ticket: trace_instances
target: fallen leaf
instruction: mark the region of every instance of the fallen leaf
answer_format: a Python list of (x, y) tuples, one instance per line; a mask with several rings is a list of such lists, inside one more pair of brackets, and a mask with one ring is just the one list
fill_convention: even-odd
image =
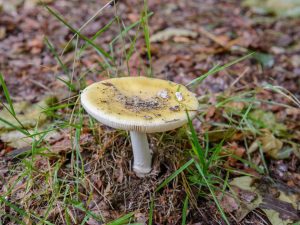
[(253, 185), (254, 179), (248, 176), (240, 176), (242, 177), (237, 177), (233, 179), (230, 183), (230, 184), (238, 187), (244, 190), (251, 191), (253, 191)]
[(265, 209), (262, 211), (264, 211), (272, 225), (286, 225), (291, 224), (292, 221), (288, 220), (282, 221), (284, 220), (280, 219), (279, 214), (277, 211)]
[(151, 42), (159, 42), (166, 41), (172, 38), (179, 37), (186, 37), (193, 38), (197, 37), (197, 33), (193, 31), (181, 28), (168, 28), (166, 29), (158, 32), (152, 35), (150, 39)]
[(16, 130), (12, 130), (14, 131), (5, 132), (2, 134), (0, 134), (0, 139), (4, 142), (8, 144), (10, 146), (17, 149), (27, 147), (25, 146), (30, 146), (32, 142), (32, 138), (29, 138), (24, 134)]
[(236, 200), (236, 199), (231, 196), (227, 193), (223, 194), (224, 193), (219, 193), (218, 196), (217, 196), (223, 209), (226, 211), (224, 212), (231, 213), (237, 210), (238, 210), (239, 206), (239, 205)]
[(229, 101), (226, 105), (225, 103), (225, 110), (228, 112), (234, 112), (232, 113), (236, 112), (238, 113), (242, 111), (245, 107), (246, 106), (244, 102), (232, 101), (230, 103)]
[(48, 4), (54, 1), (52, 0), (41, 0), (43, 1), (37, 0), (25, 0), (24, 3), (24, 9), (26, 9), (26, 10), (35, 8), (36, 6), (42, 2), (45, 4)]
[(208, 121), (209, 121), (209, 119), (213, 117), (216, 111), (216, 107), (214, 106), (209, 106), (206, 111), (205, 120)]
[(287, 135), (287, 128), (284, 124), (277, 122), (276, 117), (273, 112), (267, 112), (263, 110), (259, 109), (256, 109), (249, 113), (249, 117), (253, 122), (255, 126), (259, 129), (266, 128), (272, 131), (272, 133), (276, 135), (276, 136), (283, 137)]
[(43, 36), (42, 38), (42, 36), (38, 36), (28, 41), (27, 45), (30, 50), (32, 54), (39, 54), (42, 50), (44, 46)]
[[(232, 186), (233, 194), (240, 197), (240, 190), (253, 193), (258, 197), (253, 201), (249, 202), (241, 198), (243, 205), (244, 203), (247, 207), (238, 212), (238, 221), (245, 217), (248, 213), (258, 207), (264, 211), (272, 224), (277, 225), (281, 224), (285, 225), (300, 220), (300, 211), (295, 208), (299, 201), (299, 194), (287, 195), (283, 191), (277, 190), (280, 194), (277, 198), (271, 195), (271, 191), (266, 194), (265, 190), (259, 190), (267, 184), (262, 185), (260, 180), (260, 183), (254, 182), (254, 178), (247, 176), (241, 176), (233, 179), (230, 183)], [(270, 190), (276, 187), (268, 185), (266, 188)], [(233, 187), (239, 188), (237, 189)]]
[[(246, 152), (245, 148), (238, 146), (236, 142), (231, 143), (226, 149), (227, 149), (227, 154), (232, 154), (230, 155), (229, 155), (228, 159), (227, 163), (228, 161), (229, 166), (234, 167), (236, 166), (236, 163), (238, 160), (236, 157), (240, 158), (242, 158), (245, 152)], [(237, 156), (235, 157), (233, 156)]]
[(6, 36), (6, 28), (5, 27), (1, 27), (0, 25), (0, 40), (3, 40)]
[[(283, 201), (280, 200), (275, 198), (269, 194), (265, 194), (263, 198), (263, 200), (259, 207), (262, 209), (272, 210), (273, 211), (278, 213), (280, 217), (275, 219), (277, 220), (280, 218), (280, 219), (285, 220), (290, 220), (289, 222), (295, 221), (299, 219), (300, 219), (299, 214), (296, 209), (295, 209), (291, 203)], [(283, 191), (282, 193), (281, 191), (281, 195), (284, 195)]]
[(253, 58), (257, 60), (264, 68), (269, 68), (273, 67), (273, 66), (275, 62), (274, 57), (271, 55), (266, 53), (262, 53), (256, 52), (258, 53), (254, 54)]
[(261, 13), (272, 13), (280, 17), (299, 17), (300, 15), (300, 1), (298, 0), (245, 0), (243, 5), (251, 7), (254, 11)]
[(20, 124), (8, 110), (4, 108), (0, 111), (0, 118), (4, 119), (6, 121), (11, 124), (0, 121), (0, 133), (4, 131), (6, 132), (8, 131), (15, 130), (14, 126), (15, 127), (22, 128), (29, 128), (27, 129), (34, 128), (37, 124), (40, 126), (45, 123), (47, 119), (47, 115), (43, 112), (43, 110), (49, 107), (52, 103), (53, 102), (48, 100), (54, 98), (52, 97), (46, 97), (41, 101), (35, 104), (31, 104), (25, 101), (19, 102), (13, 104), (16, 115), (16, 118), (23, 124)]
[(275, 159), (279, 159), (279, 155), (278, 155), (283, 145), (283, 142), (276, 138), (273, 134), (268, 131), (266, 131), (260, 139), (261, 140), (262, 148), (263, 151), (270, 156)]
[(16, 13), (17, 9), (23, 2), (23, 0), (0, 0), (0, 9), (3, 8), (4, 12), (10, 13), (11, 14)]
[[(74, 148), (75, 144), (75, 140), (71, 139), (70, 135), (68, 134), (64, 136), (63, 137), (62, 139), (58, 141), (49, 148), (51, 152), (58, 154), (62, 153), (67, 152)], [(79, 143), (81, 146), (89, 143), (92, 138), (90, 134), (86, 133), (84, 133), (80, 135), (80, 138)]]
[(136, 13), (129, 13), (128, 15), (128, 19), (133, 23), (138, 21), (140, 19), (140, 15)]
[(180, 43), (189, 43), (190, 41), (191, 40), (187, 37), (177, 36), (175, 36), (173, 40), (175, 41), (173, 42)]
[(228, 128), (230, 129), (221, 129), (209, 131), (207, 133), (210, 141), (214, 141), (227, 140), (232, 138), (237, 132), (237, 130), (233, 128)]

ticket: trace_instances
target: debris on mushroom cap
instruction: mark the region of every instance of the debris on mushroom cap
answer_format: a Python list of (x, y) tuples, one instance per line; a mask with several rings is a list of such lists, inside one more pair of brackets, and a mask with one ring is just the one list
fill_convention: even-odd
[(152, 98), (146, 99), (144, 100), (137, 96), (130, 97), (122, 95), (123, 94), (118, 94), (117, 96), (117, 100), (121, 102), (126, 108), (127, 109), (137, 112), (141, 111), (154, 109), (158, 109), (162, 107), (162, 103), (157, 100), (158, 99)]
[(183, 101), (183, 96), (181, 92), (176, 92), (175, 95), (178, 101)]
[(144, 118), (148, 120), (151, 120), (153, 118), (151, 116), (145, 115)]
[(169, 108), (171, 111), (180, 111), (180, 106), (178, 105), (176, 105)]
[[(158, 79), (143, 77), (123, 77), (121, 78), (113, 78), (90, 85), (81, 93), (81, 101), (83, 106), (88, 113), (96, 119), (106, 125), (116, 128), (150, 133), (155, 132), (171, 130), (181, 126), (187, 122), (186, 110), (191, 118), (195, 116), (199, 105), (196, 97), (185, 87), (172, 82)], [(178, 85), (180, 88), (180, 92), (178, 92)], [(177, 102), (180, 101), (180, 106)]]
[(161, 90), (158, 92), (158, 96), (164, 99), (168, 99), (169, 98), (168, 91), (164, 89), (165, 90)]

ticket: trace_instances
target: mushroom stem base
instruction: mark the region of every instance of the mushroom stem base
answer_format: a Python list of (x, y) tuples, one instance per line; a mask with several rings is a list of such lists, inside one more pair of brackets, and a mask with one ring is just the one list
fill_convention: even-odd
[(152, 155), (150, 151), (146, 133), (142, 133), (134, 131), (130, 131), (131, 140), (132, 144), (134, 158), (133, 169), (137, 176), (142, 177), (143, 177), (148, 174), (151, 170), (152, 159)]

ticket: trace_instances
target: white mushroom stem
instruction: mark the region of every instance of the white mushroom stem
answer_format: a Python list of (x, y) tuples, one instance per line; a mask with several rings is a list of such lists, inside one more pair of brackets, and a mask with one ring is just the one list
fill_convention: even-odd
[(151, 170), (152, 159), (152, 155), (150, 151), (146, 133), (143, 133), (134, 131), (130, 131), (131, 140), (134, 158), (133, 169), (137, 175), (138, 176), (142, 177), (149, 173)]

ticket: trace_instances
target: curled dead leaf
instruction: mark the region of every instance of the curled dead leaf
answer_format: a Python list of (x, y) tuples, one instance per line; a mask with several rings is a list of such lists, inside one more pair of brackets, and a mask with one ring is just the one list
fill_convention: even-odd
[(280, 149), (281, 149), (283, 145), (282, 141), (281, 141), (274, 136), (273, 134), (268, 131), (266, 131), (263, 136), (262, 136), (260, 140), (261, 140), (262, 147), (264, 152), (268, 153), (271, 156), (276, 156), (276, 152), (277, 154)]

